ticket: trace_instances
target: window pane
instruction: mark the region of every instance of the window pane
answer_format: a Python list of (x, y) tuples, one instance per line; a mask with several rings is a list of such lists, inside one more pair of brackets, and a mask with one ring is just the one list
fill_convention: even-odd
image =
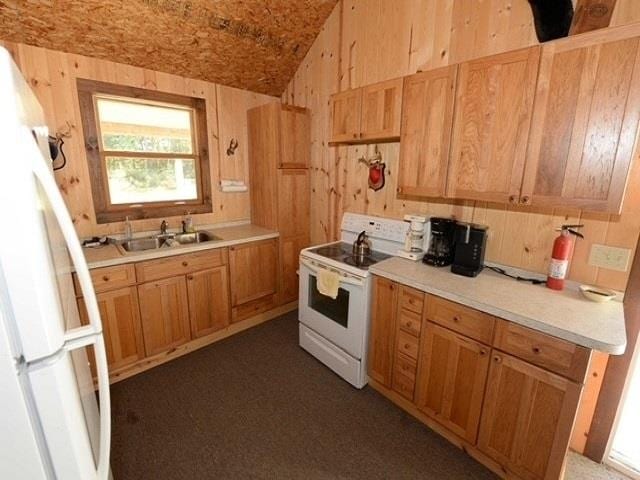
[(105, 150), (118, 151), (191, 154), (193, 150), (191, 130), (191, 110), (184, 108), (173, 108), (161, 106), (121, 101), (115, 99), (99, 97), (96, 99), (100, 131)]
[(168, 159), (113, 157), (106, 157), (106, 163), (111, 204), (121, 204), (167, 201), (192, 200), (197, 199), (196, 165), (194, 159)]

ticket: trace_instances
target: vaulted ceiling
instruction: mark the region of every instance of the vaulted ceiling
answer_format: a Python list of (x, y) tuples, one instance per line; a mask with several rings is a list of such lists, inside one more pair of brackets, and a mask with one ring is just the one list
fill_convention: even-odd
[(0, 39), (90, 56), (274, 95), (282, 93), (338, 0), (0, 0)]

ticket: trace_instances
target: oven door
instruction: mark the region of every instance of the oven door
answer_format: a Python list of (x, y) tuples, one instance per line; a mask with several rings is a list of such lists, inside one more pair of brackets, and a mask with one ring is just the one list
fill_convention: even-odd
[[(369, 283), (366, 278), (357, 277), (345, 272), (341, 272), (315, 261), (300, 257), (300, 288), (299, 321), (357, 359), (363, 358), (368, 314), (368, 287)], [(320, 294), (317, 288), (317, 280), (316, 276), (319, 269), (329, 269), (339, 272), (341, 279), (337, 299)]]

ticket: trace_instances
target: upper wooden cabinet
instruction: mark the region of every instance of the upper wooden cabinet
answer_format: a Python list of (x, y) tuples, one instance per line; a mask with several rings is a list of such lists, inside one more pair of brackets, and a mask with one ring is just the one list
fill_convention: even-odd
[(398, 140), (400, 136), (403, 78), (398, 78), (335, 94), (331, 98), (331, 114), (332, 118), (331, 137), (330, 143), (363, 143), (375, 141), (391, 141)]
[(445, 195), (447, 174), (449, 159), (454, 107), (456, 78), (458, 69), (457, 65), (420, 73), (405, 78), (403, 92), (402, 124), (401, 128), (398, 194), (427, 197), (441, 197)]
[(335, 94), (331, 98), (331, 142), (336, 143), (346, 143), (357, 142), (359, 138), (361, 129), (362, 89), (355, 89)]
[(447, 197), (515, 203), (519, 198), (532, 113), (540, 51), (539, 46), (496, 55), (464, 63), (459, 66), (451, 159), (447, 181)]
[(278, 168), (294, 168), (299, 169), (308, 167), (310, 162), (311, 143), (310, 130), (310, 115), (307, 109), (286, 105), (281, 105), (278, 116), (279, 122), (279, 147)]
[(618, 213), (621, 208), (633, 152), (640, 112), (640, 74), (638, 62), (640, 27), (633, 25), (548, 43), (543, 48), (530, 141), (520, 203), (547, 206), (569, 206), (583, 209)]

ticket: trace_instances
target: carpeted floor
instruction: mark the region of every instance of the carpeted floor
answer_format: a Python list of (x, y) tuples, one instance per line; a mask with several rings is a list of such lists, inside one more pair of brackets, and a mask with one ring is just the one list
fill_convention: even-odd
[(297, 311), (210, 346), (112, 386), (113, 428), (111, 464), (115, 480), (244, 479), (495, 479), (490, 472), (371, 389), (356, 390), (298, 347)]

